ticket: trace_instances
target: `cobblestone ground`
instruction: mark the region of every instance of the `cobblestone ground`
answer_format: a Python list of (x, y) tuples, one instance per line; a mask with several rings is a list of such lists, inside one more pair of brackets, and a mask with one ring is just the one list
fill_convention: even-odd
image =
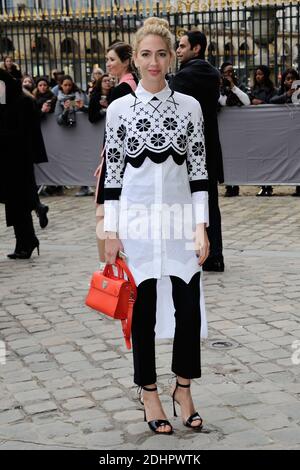
[[(70, 190), (65, 197), (50, 197), (45, 200), (50, 207), (49, 228), (37, 231), (41, 242), (41, 257), (34, 254), (31, 260), (17, 261), (7, 260), (6, 255), (14, 246), (12, 230), (5, 227), (3, 205), (0, 209), (1, 235), (0, 260), (0, 334), (7, 351), (6, 365), (0, 363), (0, 449), (178, 449), (228, 449), (232, 448), (261, 449), (300, 449), (300, 352), (293, 348), (300, 339), (299, 307), (300, 301), (300, 199), (290, 197), (291, 188), (276, 189), (274, 198), (254, 198), (256, 188), (243, 188), (240, 198), (220, 198), (223, 220), (226, 269), (225, 274), (205, 273), (205, 283), (210, 337), (203, 344), (202, 361), (203, 377), (193, 383), (193, 393), (196, 405), (205, 422), (203, 433), (197, 434), (184, 427), (179, 417), (172, 419), (176, 434), (162, 437), (151, 434), (143, 420), (143, 413), (136, 400), (136, 388), (132, 382), (132, 355), (124, 346), (119, 324), (105, 319), (84, 306), (90, 275), (97, 266), (97, 254), (94, 231), (94, 210), (92, 198), (75, 198)], [(164, 340), (157, 345), (159, 385), (167, 413), (171, 418), (170, 379), (170, 341)], [(229, 349), (212, 348), (213, 340), (224, 340), (233, 346)]]

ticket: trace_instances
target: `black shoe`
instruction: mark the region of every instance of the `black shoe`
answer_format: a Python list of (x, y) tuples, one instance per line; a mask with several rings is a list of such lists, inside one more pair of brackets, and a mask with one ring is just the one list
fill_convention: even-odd
[(87, 186), (82, 186), (79, 191), (74, 195), (77, 197), (92, 196), (94, 195), (94, 191), (89, 187)]
[[(169, 435), (173, 434), (173, 429), (169, 421), (167, 420), (162, 419), (152, 420), (148, 422), (147, 422), (145, 406), (143, 400), (142, 402), (141, 390), (143, 389), (150, 392), (153, 391), (157, 391), (157, 387), (151, 389), (147, 387), (144, 386), (140, 388), (139, 397), (140, 402), (144, 407), (144, 420), (148, 425), (151, 431), (152, 431), (156, 434), (163, 435)], [(158, 431), (158, 429), (163, 426), (170, 426), (170, 431), (166, 432), (162, 432)]]
[[(194, 430), (195, 431), (201, 431), (201, 430), (203, 426), (203, 421), (201, 417), (198, 412), (194, 412), (189, 418), (184, 421), (183, 422), (184, 425)], [(175, 401), (179, 406), (180, 404), (179, 402), (175, 400), (175, 395), (178, 387), (186, 388), (190, 388), (190, 384), (183, 385), (176, 381), (176, 385), (172, 395), (173, 405), (173, 409), (174, 417), (178, 417), (177, 416), (175, 405)], [(199, 425), (195, 426), (192, 425), (193, 421), (200, 421)]]
[(256, 195), (256, 196), (261, 197), (271, 197), (273, 194), (273, 190), (272, 186), (262, 186), (260, 190)]
[(300, 186), (296, 186), (295, 194), (294, 192), (292, 195), (294, 197), (300, 197)]
[(39, 219), (39, 223), (41, 228), (43, 229), (44, 228), (48, 225), (48, 221), (47, 212), (49, 211), (49, 207), (45, 205), (41, 204), (37, 207), (36, 212), (36, 213)]
[(239, 195), (239, 186), (226, 186), (226, 193), (225, 191), (224, 197), (235, 197)]
[(52, 195), (44, 189), (42, 189), (39, 194), (40, 197), (49, 197)]
[(205, 271), (224, 272), (225, 267), (223, 257), (209, 257), (204, 263), (202, 267), (204, 272)]
[(34, 250), (37, 249), (38, 255), (40, 255), (39, 248), (39, 240), (36, 238), (33, 242), (29, 249), (20, 249), (20, 251), (16, 251), (13, 253), (7, 255), (8, 258), (11, 259), (29, 259), (31, 256)]

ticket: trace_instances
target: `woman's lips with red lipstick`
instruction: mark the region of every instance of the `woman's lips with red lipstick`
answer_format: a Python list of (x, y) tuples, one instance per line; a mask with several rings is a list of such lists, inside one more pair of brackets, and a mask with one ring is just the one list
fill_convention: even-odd
[(148, 69), (148, 72), (152, 75), (158, 75), (160, 72), (160, 70), (154, 69)]

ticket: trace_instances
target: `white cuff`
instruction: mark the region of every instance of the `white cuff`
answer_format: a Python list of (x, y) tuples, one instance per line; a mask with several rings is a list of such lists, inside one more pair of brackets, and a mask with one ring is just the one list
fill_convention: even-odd
[(220, 105), (222, 106), (226, 106), (227, 102), (227, 96), (225, 95), (220, 95), (219, 100), (218, 100)]
[(119, 200), (108, 200), (104, 202), (104, 232), (108, 232), (109, 231), (114, 232), (118, 232), (119, 216)]
[(208, 192), (206, 191), (200, 191), (196, 192), (192, 192), (192, 200), (193, 210), (195, 221), (196, 224), (205, 223), (208, 228), (209, 224), (209, 218), (208, 197)]

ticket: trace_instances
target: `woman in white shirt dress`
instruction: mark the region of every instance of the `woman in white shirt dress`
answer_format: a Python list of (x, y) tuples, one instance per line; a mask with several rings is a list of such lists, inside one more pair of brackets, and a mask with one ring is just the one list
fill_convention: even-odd
[(107, 263), (114, 263), (119, 250), (125, 251), (128, 257), (128, 264), (137, 284), (138, 293), (133, 312), (132, 333), (134, 368), (134, 382), (141, 387), (146, 420), (153, 433), (171, 434), (173, 429), (165, 414), (157, 392), (155, 358), (155, 332), (156, 316), (160, 303), (158, 286), (168, 277), (172, 285), (172, 298), (175, 310), (175, 327), (173, 347), (172, 370), (177, 376), (176, 385), (173, 392), (174, 416), (176, 403), (180, 405), (183, 424), (198, 431), (202, 426), (202, 419), (195, 410), (190, 391), (191, 379), (201, 377), (200, 350), (201, 313), (200, 308), (200, 267), (208, 256), (209, 246), (206, 230), (208, 223), (208, 186), (202, 113), (199, 103), (192, 97), (171, 91), (164, 78), (173, 59), (173, 39), (166, 20), (150, 17), (136, 34), (134, 60), (142, 78), (135, 91), (113, 102), (107, 110), (106, 139), (107, 165), (104, 194), (105, 201), (104, 208), (105, 253)]

